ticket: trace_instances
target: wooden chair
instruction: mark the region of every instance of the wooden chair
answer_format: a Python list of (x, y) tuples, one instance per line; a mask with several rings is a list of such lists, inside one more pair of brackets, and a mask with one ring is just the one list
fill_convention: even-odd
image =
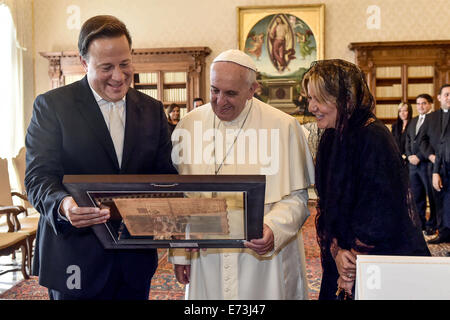
[(26, 150), (23, 146), (16, 157), (12, 158), (12, 164), (17, 178), (19, 183), (19, 192), (13, 192), (13, 195), (18, 197), (23, 200), (24, 206), (27, 210), (25, 214), (28, 215), (39, 215), (35, 208), (30, 204), (27, 198), (26, 189), (24, 183), (25, 178), (26, 162)]
[(25, 213), (26, 217), (19, 217), (20, 231), (31, 233), (28, 239), (29, 245), (29, 253), (30, 265), (33, 254), (33, 243), (36, 236), (36, 232), (39, 220), (39, 213), (29, 202), (27, 198), (25, 186), (24, 182), (25, 178), (26, 162), (26, 148), (22, 147), (16, 157), (12, 158), (12, 164), (19, 182), (19, 192), (13, 192), (12, 195), (20, 198), (23, 200), (24, 206), (26, 209)]
[[(6, 255), (10, 255), (20, 248), (22, 252), (22, 256), (21, 271), (24, 279), (30, 279), (26, 269), (29, 261), (28, 256), (28, 247), (27, 236), (25, 233), (11, 232), (0, 232), (0, 256)], [(0, 275), (2, 275), (8, 272), (18, 271), (18, 268), (8, 270), (2, 271), (1, 270)]]
[[(37, 231), (38, 217), (26, 217), (22, 219), (19, 219), (18, 215), (27, 211), (23, 206), (14, 205), (13, 203), (12, 196), (17, 194), (11, 192), (9, 177), (7, 159), (0, 159), (0, 213), (6, 216), (7, 230), (1, 230), (6, 228), (0, 227), (0, 231), (17, 234), (24, 237), (27, 249), (22, 259), (26, 264), (29, 270), (31, 270), (31, 264), (33, 244)], [(13, 248), (17, 247), (17, 243), (11, 244), (13, 236), (9, 235), (7, 236), (1, 236), (8, 239), (6, 244)], [(10, 252), (14, 257), (15, 250), (5, 250), (5, 252)]]

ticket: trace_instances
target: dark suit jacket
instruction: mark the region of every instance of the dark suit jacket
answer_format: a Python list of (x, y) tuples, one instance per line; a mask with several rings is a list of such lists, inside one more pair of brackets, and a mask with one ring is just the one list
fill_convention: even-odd
[(420, 149), (421, 136), (424, 131), (424, 124), (429, 115), (426, 115), (424, 121), (424, 122), (420, 128), (418, 133), (416, 135), (416, 128), (419, 117), (414, 117), (409, 124), (406, 131), (405, 153), (408, 157), (412, 155), (416, 155), (420, 159), (421, 163), (424, 162), (429, 162), (428, 158), (424, 156)]
[(423, 124), (421, 128), (422, 131), (420, 139), (420, 149), (422, 153), (427, 159), (432, 154), (437, 155), (441, 141), (442, 125), (442, 115), (443, 113), (442, 108), (427, 115)]
[(406, 140), (407, 130), (410, 126), (410, 122), (408, 123), (405, 131), (403, 132), (401, 132), (402, 128), (398, 128), (398, 124), (397, 122), (392, 125), (392, 129), (391, 131), (395, 141), (399, 149), (401, 154), (403, 155), (405, 154)]
[(439, 145), (436, 153), (436, 157), (435, 164), (433, 170), (434, 173), (439, 173), (447, 179), (450, 178), (447, 174), (450, 169), (450, 161), (449, 163), (450, 155), (450, 118), (445, 126), (446, 127), (442, 127), (441, 135)]
[[(104, 287), (114, 261), (119, 261), (127, 271), (126, 282), (137, 288), (148, 285), (157, 266), (157, 257), (156, 250), (141, 252), (110, 252), (104, 250), (95, 236), (91, 228), (78, 229), (59, 219), (58, 207), (63, 198), (69, 195), (62, 185), (62, 179), (64, 174), (155, 174), (176, 173), (170, 160), (171, 144), (168, 133), (167, 120), (161, 102), (130, 88), (126, 97), (126, 120), (122, 168), (119, 167), (112, 140), (102, 114), (85, 77), (79, 81), (38, 96), (35, 101), (33, 115), (26, 135), (27, 163), (25, 182), (29, 200), (41, 214), (37, 235), (35, 254), (33, 264), (33, 274), (38, 276), (41, 285), (75, 296), (88, 298)], [(81, 278), (81, 289), (69, 289), (67, 283), (71, 275), (71, 266), (79, 267)]]

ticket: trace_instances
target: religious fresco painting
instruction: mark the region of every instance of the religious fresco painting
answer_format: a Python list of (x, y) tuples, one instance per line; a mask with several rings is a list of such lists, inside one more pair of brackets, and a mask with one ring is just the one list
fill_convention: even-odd
[(313, 61), (323, 58), (323, 19), (324, 5), (304, 5), (300, 6), (268, 7), (238, 7), (239, 31), (239, 49), (247, 53), (254, 61), (258, 70), (258, 81), (260, 85), (255, 96), (265, 102), (293, 115), (308, 115), (306, 102), (300, 96), (302, 77)]

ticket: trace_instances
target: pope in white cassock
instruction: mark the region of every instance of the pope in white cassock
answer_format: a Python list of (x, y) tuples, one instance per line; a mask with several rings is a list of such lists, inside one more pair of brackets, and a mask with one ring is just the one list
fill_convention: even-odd
[[(263, 237), (246, 242), (243, 249), (211, 249), (189, 252), (183, 249), (171, 250), (169, 259), (175, 266), (175, 275), (180, 283), (187, 284), (187, 299), (307, 299), (307, 285), (305, 273), (305, 257), (301, 229), (309, 214), (307, 206), (308, 197), (307, 188), (314, 182), (313, 162), (300, 124), (292, 117), (256, 99), (253, 95), (258, 85), (256, 78), (256, 68), (251, 58), (240, 50), (228, 50), (216, 57), (211, 66), (211, 102), (188, 113), (178, 124), (172, 136), (173, 146), (172, 159), (180, 174), (218, 174), (222, 175), (257, 174), (266, 175), (266, 184)], [(245, 137), (252, 142), (244, 144)]]

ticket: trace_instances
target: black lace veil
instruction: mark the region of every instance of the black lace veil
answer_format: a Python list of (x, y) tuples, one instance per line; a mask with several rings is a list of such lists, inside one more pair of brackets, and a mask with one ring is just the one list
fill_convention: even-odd
[(369, 117), (373, 116), (373, 112), (375, 105), (374, 99), (369, 90), (362, 71), (355, 65), (349, 62), (337, 58), (332, 60), (322, 60), (313, 62), (310, 68), (305, 74), (302, 82), (303, 94), (306, 96), (307, 85), (311, 76), (315, 75), (324, 80), (324, 90), (331, 96), (335, 98), (338, 111), (338, 117), (336, 123), (336, 129), (342, 137), (351, 126), (358, 126), (364, 124)]
[[(321, 88), (329, 96), (335, 98), (338, 111), (335, 128), (325, 130), (319, 144), (316, 162), (316, 188), (318, 196), (316, 223), (318, 240), (322, 254), (322, 258), (329, 253), (330, 246), (333, 239), (337, 239), (339, 247), (348, 250), (352, 248), (364, 252), (370, 252), (370, 247), (361, 247), (361, 243), (351, 228), (354, 200), (358, 179), (353, 173), (358, 161), (359, 151), (357, 147), (358, 130), (372, 122), (377, 121), (373, 113), (375, 102), (373, 97), (368, 88), (363, 72), (355, 65), (346, 61), (337, 59), (333, 60), (324, 60), (313, 62), (310, 68), (305, 74), (302, 81), (303, 93), (305, 97), (309, 82), (319, 78), (323, 79)], [(404, 206), (408, 211), (411, 218), (418, 224), (419, 220), (410, 193), (407, 173), (402, 175), (402, 180), (406, 179), (403, 190), (399, 190), (406, 202)]]

